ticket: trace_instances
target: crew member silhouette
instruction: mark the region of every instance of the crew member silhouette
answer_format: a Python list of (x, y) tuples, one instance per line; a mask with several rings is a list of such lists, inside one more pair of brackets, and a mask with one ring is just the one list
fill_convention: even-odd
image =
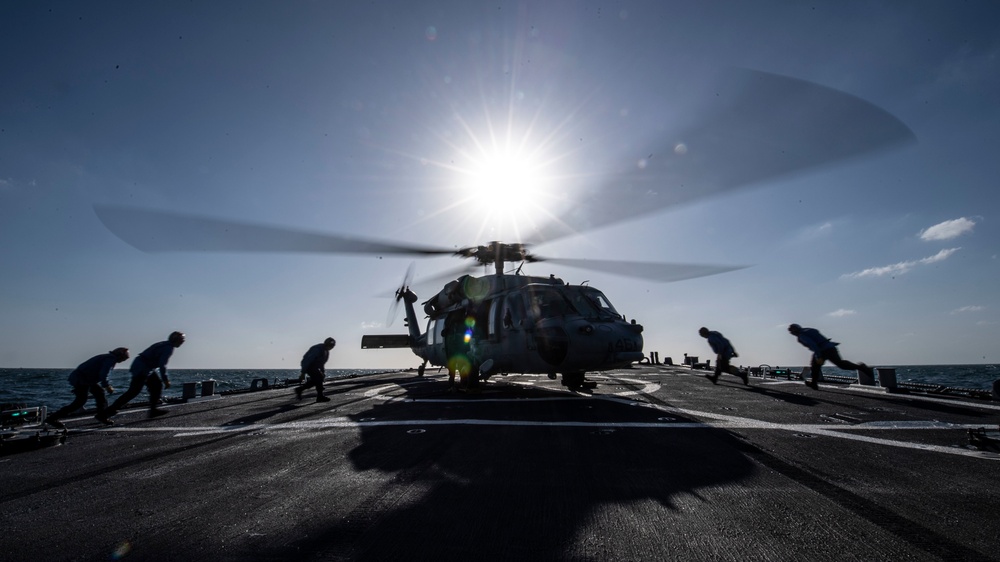
[(297, 399), (301, 400), (303, 391), (308, 388), (315, 387), (317, 392), (316, 402), (330, 402), (330, 398), (324, 396), (323, 382), (325, 378), (325, 365), (329, 358), (330, 352), (336, 345), (334, 338), (328, 337), (324, 342), (310, 347), (303, 357), (301, 363), (301, 370), (300, 381), (308, 375), (308, 381), (298, 386), (294, 390)]
[(822, 366), (827, 359), (841, 369), (852, 371), (860, 370), (870, 377), (873, 377), (873, 370), (864, 363), (855, 363), (842, 359), (837, 348), (839, 344), (828, 339), (815, 329), (801, 326), (794, 323), (789, 325), (788, 331), (797, 338), (798, 342), (812, 351), (813, 355), (811, 361), (811, 380), (804, 383), (814, 389), (818, 389), (818, 384), (822, 376)]
[(139, 354), (134, 360), (130, 368), (131, 378), (129, 387), (98, 419), (104, 422), (114, 415), (130, 401), (140, 393), (144, 386), (149, 390), (149, 417), (155, 417), (166, 414), (166, 410), (158, 408), (163, 389), (170, 387), (166, 366), (174, 350), (182, 345), (186, 339), (184, 334), (178, 331), (174, 331), (169, 336), (167, 340), (155, 343)]
[(110, 395), (115, 391), (106, 378), (115, 365), (129, 358), (129, 349), (122, 347), (118, 347), (108, 353), (97, 355), (81, 364), (69, 374), (68, 380), (72, 388), (75, 398), (71, 403), (45, 418), (45, 423), (60, 430), (66, 428), (58, 419), (77, 411), (86, 403), (88, 394), (92, 394), (97, 408), (97, 419), (108, 425), (114, 423), (103, 416), (107, 406), (105, 391)]
[(742, 379), (744, 385), (749, 385), (748, 374), (735, 367), (730, 365), (731, 358), (739, 356), (728, 339), (726, 339), (719, 331), (711, 331), (705, 327), (699, 328), (699, 335), (706, 338), (713, 352), (716, 353), (716, 365), (713, 375), (705, 375), (716, 385), (720, 375), (724, 372), (734, 375)]

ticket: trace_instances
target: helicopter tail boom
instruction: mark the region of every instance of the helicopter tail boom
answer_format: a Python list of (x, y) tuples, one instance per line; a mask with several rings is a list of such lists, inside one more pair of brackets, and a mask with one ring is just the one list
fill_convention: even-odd
[(409, 348), (413, 345), (409, 335), (400, 334), (398, 335), (366, 335), (362, 336), (361, 349)]

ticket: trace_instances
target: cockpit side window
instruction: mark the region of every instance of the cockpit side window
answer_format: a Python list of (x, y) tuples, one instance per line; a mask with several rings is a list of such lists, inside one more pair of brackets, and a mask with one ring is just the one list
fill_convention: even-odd
[(502, 299), (498, 299), (488, 302), (489, 309), (488, 310), (488, 330), (487, 330), (489, 339), (496, 340), (499, 326), (499, 317), (500, 304), (502, 303)]
[(537, 319), (559, 317), (578, 312), (563, 293), (559, 289), (552, 287), (545, 287), (543, 288), (537, 288), (531, 291), (529, 299), (531, 316)]

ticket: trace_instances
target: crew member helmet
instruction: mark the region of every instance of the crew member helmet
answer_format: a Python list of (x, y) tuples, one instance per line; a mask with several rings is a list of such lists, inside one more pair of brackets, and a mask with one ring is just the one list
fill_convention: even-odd
[(706, 338), (709, 333), (709, 330), (705, 327), (701, 327), (699, 330), (699, 335)]
[(324, 345), (329, 346), (327, 347), (332, 347), (336, 345), (336, 342), (334, 338), (330, 337), (329, 337), (324, 340)]
[(185, 342), (185, 335), (178, 331), (174, 331), (168, 336), (168, 341), (176, 347), (180, 345)]
[(801, 330), (801, 326), (797, 324), (793, 323), (788, 326), (788, 331), (794, 335), (800, 334)]
[(118, 362), (124, 361), (130, 357), (128, 348), (123, 347), (119, 347), (110, 351), (111, 354), (114, 355)]

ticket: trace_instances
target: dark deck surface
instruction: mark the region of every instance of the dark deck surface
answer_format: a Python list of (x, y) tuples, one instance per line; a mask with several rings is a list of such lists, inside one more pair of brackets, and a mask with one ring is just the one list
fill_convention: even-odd
[(823, 384), (818, 392), (798, 382), (752, 379), (750, 388), (726, 374), (716, 387), (699, 373), (679, 368), (645, 367), (588, 376), (599, 384), (592, 395), (571, 392), (542, 376), (493, 377), (479, 394), (449, 394), (444, 375), (399, 373), (344, 380), (327, 385), (332, 402), (296, 401), (289, 389), (261, 391), (167, 407), (170, 415), (148, 420), (143, 410), (126, 410), (106, 430), (91, 418), (68, 419), (67, 444), (0, 457), (0, 560), (681, 560), (975, 560), (1000, 559), (1000, 456), (968, 448), (968, 428), (998, 429), (1000, 403), (893, 394), (851, 385)]

